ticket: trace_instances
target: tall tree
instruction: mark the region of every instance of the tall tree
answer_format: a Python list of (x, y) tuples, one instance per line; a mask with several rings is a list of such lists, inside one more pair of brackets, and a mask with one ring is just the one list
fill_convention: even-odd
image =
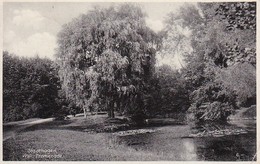
[[(191, 106), (190, 110), (196, 113), (199, 118), (212, 120), (215, 119), (226, 118), (230, 111), (228, 110), (233, 108), (240, 104), (248, 104), (248, 100), (252, 104), (255, 97), (255, 63), (256, 59), (255, 48), (256, 39), (255, 26), (255, 2), (249, 3), (238, 2), (234, 3), (198, 3), (197, 7), (187, 6), (181, 8), (179, 14), (170, 14), (166, 21), (166, 26), (178, 26), (191, 32), (187, 42), (182, 45), (189, 44), (192, 48), (192, 52), (184, 52), (187, 65), (182, 71), (187, 83), (187, 86), (190, 91)], [(176, 36), (181, 35), (177, 30), (171, 30)], [(248, 78), (252, 80), (250, 84), (246, 82)], [(243, 86), (243, 91), (237, 87)], [(239, 83), (236, 80), (240, 78), (242, 78)], [(245, 71), (249, 71), (247, 75)], [(228, 79), (226, 77), (231, 74)]]
[(33, 58), (21, 58), (17, 56), (12, 55), (5, 51), (3, 54), (3, 115), (4, 121), (12, 121), (30, 118), (35, 117), (51, 117), (55, 113), (57, 109), (56, 98), (58, 97), (57, 93), (59, 89), (59, 82), (57, 72), (54, 66), (53, 67), (53, 62), (47, 59)]
[(125, 4), (120, 6), (112, 7), (105, 9), (96, 8), (65, 25), (59, 34), (58, 39), (59, 47), (57, 55), (59, 67), (60, 67), (59, 73), (62, 83), (62, 87), (66, 93), (66, 97), (74, 102), (83, 109), (86, 117), (86, 111), (89, 111), (91, 106), (104, 106), (108, 112), (109, 117), (114, 117), (114, 111), (115, 107), (122, 112), (134, 113), (143, 109), (142, 97), (145, 92), (145, 84), (150, 77), (154, 68), (155, 60), (155, 50), (159, 42), (154, 32), (145, 25), (145, 16), (140, 7), (130, 4)]

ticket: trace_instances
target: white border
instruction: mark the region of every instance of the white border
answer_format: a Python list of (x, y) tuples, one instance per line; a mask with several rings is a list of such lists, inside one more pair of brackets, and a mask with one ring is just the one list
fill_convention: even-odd
[[(259, 56), (259, 49), (258, 40), (260, 36), (259, 32), (259, 22), (260, 24), (259, 13), (260, 3), (256, 0), (203, 0), (197, 1), (199, 0), (183, 0), (185, 1), (177, 0), (107, 0), (109, 1), (103, 0), (74, 0), (76, 1), (68, 0), (0, 0), (0, 15), (1, 19), (0, 28), (0, 35), (1, 37), (0, 42), (0, 46), (1, 54), (2, 54), (3, 50), (3, 3), (8, 2), (74, 2), (72, 3), (79, 2), (134, 2), (148, 2), (152, 3), (175, 2), (245, 2), (243, 1), (252, 2), (257, 2), (257, 39), (256, 43), (257, 49), (257, 64), (256, 68), (257, 88), (257, 111), (258, 111), (258, 106), (260, 102), (259, 96), (260, 90), (258, 86), (260, 77), (258, 76), (259, 68), (259, 64), (260, 60), (258, 56)], [(7, 163), (5, 164), (18, 163), (20, 164), (29, 163), (33, 164), (38, 163), (53, 163), (57, 164), (80, 163), (90, 163), (94, 164), (107, 163), (111, 164), (118, 163), (116, 164), (127, 163), (132, 163), (137, 164), (141, 163), (158, 164), (158, 163), (163, 164), (167, 164), (172, 163), (181, 164), (186, 163), (193, 164), (201, 164), (199, 163), (207, 164), (224, 163), (221, 161), (211, 162), (203, 161), (123, 161), (125, 162), (119, 161), (75, 161), (77, 162), (69, 161), (3, 161), (3, 128), (2, 124), (3, 122), (2, 111), (0, 113), (0, 120), (1, 118), (0, 126), (1, 124), (0, 131), (1, 139), (0, 146), (1, 150), (0, 151), (0, 163)], [(249, 164), (253, 163), (258, 163), (260, 156), (260, 151), (259, 153), (260, 148), (259, 139), (259, 116), (258, 112), (257, 113), (257, 146), (256, 144), (257, 150), (257, 157), (258, 157), (257, 161), (248, 161), (244, 162), (240, 161), (232, 162), (225, 162), (225, 164), (231, 164), (244, 163)], [(1, 81), (0, 90), (2, 94), (2, 82), (3, 78), (2, 61), (2, 55), (1, 55), (0, 62), (1, 63), (0, 70), (1, 73), (0, 80)], [(2, 109), (3, 105), (3, 95), (1, 94), (0, 97), (0, 108)]]

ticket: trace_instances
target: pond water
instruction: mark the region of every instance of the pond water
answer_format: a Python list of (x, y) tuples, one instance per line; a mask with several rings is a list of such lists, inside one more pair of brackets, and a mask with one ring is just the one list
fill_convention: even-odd
[[(154, 133), (137, 134), (124, 136), (119, 136), (119, 143), (124, 144), (138, 151), (151, 152), (160, 155), (165, 156), (164, 160), (199, 161), (236, 161), (240, 160), (247, 161), (256, 160), (254, 156), (256, 152), (256, 120), (249, 120), (247, 121), (233, 121), (227, 124), (213, 125), (175, 125), (156, 127), (152, 127), (146, 128), (155, 130)], [(242, 129), (247, 131), (248, 133), (244, 134), (240, 134), (224, 136), (220, 137), (197, 137), (193, 138), (188, 136), (192, 134), (207, 130), (212, 130), (217, 129)]]

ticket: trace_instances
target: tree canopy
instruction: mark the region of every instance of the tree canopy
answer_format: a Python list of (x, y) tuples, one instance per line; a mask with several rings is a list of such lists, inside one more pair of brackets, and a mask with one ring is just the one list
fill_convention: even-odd
[[(113, 111), (115, 106), (122, 112), (133, 112), (144, 108), (140, 98), (145, 91), (145, 84), (151, 75), (154, 68), (155, 60), (155, 50), (158, 46), (158, 39), (155, 33), (145, 25), (145, 13), (142, 12), (140, 7), (130, 4), (123, 4), (125, 5), (115, 6), (105, 9), (96, 8), (86, 14), (80, 16), (64, 26), (58, 37), (58, 41), (59, 47), (57, 55), (58, 61), (60, 68), (59, 74), (62, 82), (62, 88), (65, 90), (67, 98), (73, 101), (85, 111), (90, 110), (89, 107), (97, 105), (102, 106), (109, 111), (111, 117), (113, 117)], [(123, 102), (129, 98), (133, 101)]]
[(29, 59), (25, 58), (20, 58), (5, 51), (3, 54), (3, 115), (4, 121), (13, 121), (25, 119), (34, 117), (38, 117), (43, 118), (53, 116), (58, 109), (58, 106), (56, 102), (56, 98), (58, 97), (58, 91), (60, 87), (56, 69), (53, 62), (47, 59), (41, 59), (38, 57)]
[[(232, 109), (242, 106), (251, 105), (255, 103), (256, 81), (255, 72), (256, 56), (255, 3), (240, 2), (238, 3), (198, 3), (197, 7), (190, 5), (183, 6), (178, 13), (170, 13), (166, 19), (166, 26), (165, 31), (170, 36), (183, 36), (175, 38), (165, 37), (165, 43), (176, 49), (176, 44), (169, 44), (177, 42), (179, 47), (187, 46), (191, 46), (191, 50), (181, 48), (181, 54), (185, 57), (186, 67), (182, 69), (182, 75), (186, 78), (187, 88), (190, 92), (190, 101), (191, 105), (189, 111), (195, 114), (197, 118), (205, 120), (210, 120), (226, 118), (231, 113)], [(188, 38), (183, 35), (183, 31), (188, 31), (191, 33)], [(174, 30), (170, 27), (178, 27), (182, 30)]]
[[(103, 8), (96, 7), (85, 14), (79, 16), (63, 26), (57, 37), (58, 43), (55, 62), (45, 59), (35, 58), (27, 59), (11, 55), (7, 52), (3, 52), (4, 121), (18, 120), (33, 117), (49, 117), (59, 113), (74, 114), (83, 109), (85, 116), (88, 111), (107, 111), (109, 117), (115, 117), (115, 111), (121, 114), (138, 118), (164, 116), (174, 113), (191, 113), (195, 119), (203, 121), (208, 120), (224, 120), (236, 109), (256, 104), (256, 2), (232, 2), (230, 3), (208, 3), (186, 4), (180, 8), (178, 12), (170, 12), (164, 20), (165, 25), (162, 31), (156, 33), (146, 25), (146, 15), (139, 6), (129, 3)], [(182, 69), (174, 69), (168, 65), (156, 66), (156, 55), (170, 59), (177, 55), (184, 59), (184, 63), (180, 62)]]

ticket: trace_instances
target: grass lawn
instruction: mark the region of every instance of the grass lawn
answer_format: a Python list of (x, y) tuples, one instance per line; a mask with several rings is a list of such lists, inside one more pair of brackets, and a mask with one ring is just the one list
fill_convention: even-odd
[[(236, 156), (235, 151), (241, 154), (245, 154), (251, 159), (255, 153), (255, 138), (253, 133), (249, 135), (228, 136), (224, 138), (215, 138), (211, 137), (190, 139), (191, 138), (184, 138), (192, 132), (188, 125), (168, 126), (164, 126), (156, 128), (157, 133), (144, 135), (135, 134), (135, 136), (126, 136), (123, 140), (115, 133), (95, 133), (90, 129), (99, 129), (111, 125), (111, 120), (106, 121), (107, 116), (101, 115), (94, 115), (86, 118), (80, 117), (74, 117), (68, 120), (46, 122), (39, 124), (35, 124), (31, 126), (15, 126), (11, 129), (7, 129), (3, 133), (9, 132), (13, 134), (3, 142), (3, 160), (8, 161), (94, 161), (157, 161), (155, 160), (166, 161), (195, 160), (204, 159), (203, 155), (210, 153), (206, 160), (236, 160)], [(214, 143), (217, 145), (228, 144), (215, 149), (210, 146)], [(222, 154), (214, 154), (218, 152), (227, 151), (227, 153)], [(255, 124), (249, 125), (252, 126), (252, 133)]]
[(56, 160), (63, 161), (81, 161), (104, 160), (112, 160), (116, 161), (131, 160), (157, 160), (174, 159), (174, 157), (148, 152), (142, 151), (137, 151), (134, 149), (117, 143), (117, 137), (110, 133), (97, 133), (93, 134), (84, 132), (81, 130), (88, 128), (93, 128), (102, 125), (107, 116), (91, 116), (85, 119), (81, 117), (63, 121), (55, 121), (32, 126), (20, 132), (17, 135), (3, 142), (4, 150), (4, 161), (10, 161), (37, 161), (41, 160), (50, 161)]

